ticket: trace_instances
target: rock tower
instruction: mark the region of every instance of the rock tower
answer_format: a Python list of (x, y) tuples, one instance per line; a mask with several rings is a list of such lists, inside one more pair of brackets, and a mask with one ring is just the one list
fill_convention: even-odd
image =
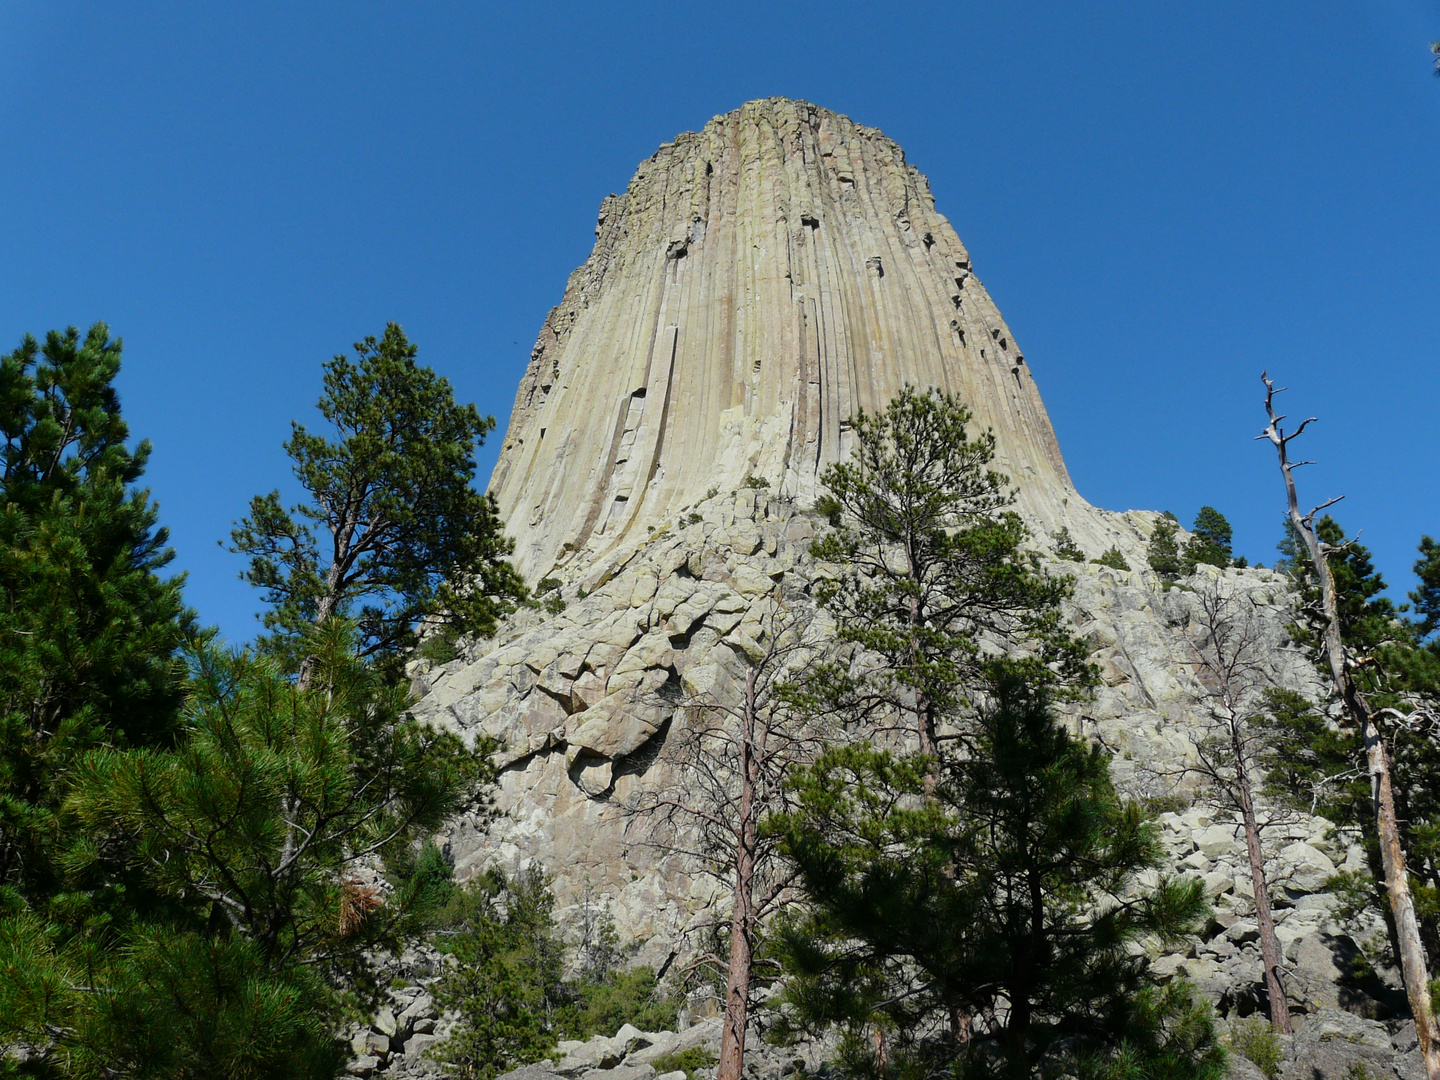
[(751, 102), (665, 144), (639, 168), (626, 193), (603, 200), (594, 249), (544, 323), (521, 382), (491, 487), (517, 545), (516, 563), (533, 581), (560, 566), (591, 563), (701, 501), (711, 489), (734, 490), (753, 478), (802, 503), (814, 502), (820, 470), (850, 452), (847, 419), (858, 410), (877, 411), (907, 382), (954, 392), (974, 410), (976, 428), (995, 431), (999, 466), (1021, 489), (1022, 510), (1043, 535), (1060, 524), (1101, 548), (1119, 539), (1073, 489), (1032, 374), (1013, 335), (972, 269), (970, 256), (946, 218), (936, 210), (927, 180), (883, 133), (807, 103), (777, 98)]
[[(665, 749), (688, 721), (686, 696), (724, 697), (741, 681), (776, 608), (812, 608), (811, 586), (827, 569), (810, 557), (820, 472), (850, 452), (849, 416), (880, 409), (905, 382), (951, 390), (972, 408), (977, 428), (991, 428), (1042, 567), (1075, 580), (1066, 614), (1103, 673), (1094, 697), (1065, 706), (1071, 728), (1111, 750), (1115, 780), (1132, 798), (1177, 797), (1153, 779), (1194, 755), (1195, 722), (1205, 714), (1196, 645), (1206, 634), (1198, 597), (1212, 588), (1263, 612), (1263, 684), (1322, 696), (1315, 670), (1284, 630), (1294, 614), (1285, 578), (1269, 570), (1202, 568), (1174, 589), (1148, 569), (1144, 550), (1159, 514), (1096, 510), (1074, 491), (1029, 367), (922, 177), (883, 134), (803, 102), (773, 99), (749, 103), (666, 145), (640, 166), (626, 193), (602, 202), (594, 250), (545, 321), (521, 384), (492, 486), (517, 547), (518, 564), (545, 601), (508, 619), (494, 639), (462, 643), (461, 656), (436, 668), (416, 663), (417, 719), (500, 741), (498, 816), (480, 800), (441, 836), (462, 880), (493, 862), (512, 872), (537, 863), (554, 877), (560, 926), (572, 935), (603, 905), (635, 960), (666, 969), (725, 897), (694, 867), (647, 844), (649, 822), (625, 812), (634, 797), (681, 783)], [(1272, 884), (1293, 1012), (1307, 1016), (1285, 1075), (1345, 1075), (1358, 1061), (1375, 1075), (1420, 1075), (1413, 1025), (1371, 1023), (1339, 1007), (1385, 1015), (1388, 990), (1353, 986), (1354, 960), (1385, 925), (1373, 910), (1351, 920), (1329, 888), (1332, 875), (1366, 866), (1358, 837), (1333, 835), (1324, 821), (1299, 814), (1270, 836)], [(1202, 937), (1154, 960), (1157, 978), (1186, 975), (1230, 1017), (1264, 1007), (1247, 854), (1229, 813), (1180, 800), (1157, 820), (1172, 871), (1198, 876), (1216, 911)], [(417, 987), (355, 1036), (354, 1073), (404, 1077), (449, 1021)], [(555, 1067), (566, 1075), (620, 1055), (620, 1040), (599, 1040)], [(1084, 558), (1059, 560), (1052, 534), (1065, 525)], [(663, 1045), (698, 1045), (698, 1025)], [(618, 1068), (628, 1077), (650, 1068), (637, 1056)], [(1123, 560), (1089, 561), (1114, 546)]]

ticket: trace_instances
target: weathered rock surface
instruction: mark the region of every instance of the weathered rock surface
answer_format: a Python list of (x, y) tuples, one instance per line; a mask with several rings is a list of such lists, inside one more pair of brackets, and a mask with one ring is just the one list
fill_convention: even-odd
[[(575, 928), (579, 904), (603, 902), (638, 961), (666, 966), (714, 899), (712, 883), (646, 845), (647, 822), (623, 810), (634, 794), (676, 782), (661, 751), (682, 719), (673, 703), (688, 693), (724, 692), (762, 640), (771, 606), (809, 609), (815, 581), (836, 569), (814, 563), (808, 548), (821, 523), (812, 511), (820, 470), (851, 450), (843, 419), (857, 409), (876, 410), (907, 380), (956, 392), (993, 431), (1044, 568), (1075, 577), (1068, 618), (1091, 645), (1104, 682), (1092, 699), (1067, 708), (1073, 729), (1113, 751), (1115, 779), (1133, 797), (1174, 796), (1160, 777), (1192, 757), (1202, 702), (1197, 678), (1198, 588), (1238, 594), (1273, 614), (1263, 623), (1267, 681), (1319, 697), (1317, 673), (1286, 636), (1290, 600), (1279, 574), (1209, 568), (1171, 589), (1145, 568), (1144, 547), (1159, 515), (1093, 509), (1074, 492), (1029, 370), (947, 221), (935, 211), (925, 180), (881, 133), (801, 102), (756, 101), (664, 146), (601, 211), (595, 249), (545, 323), (521, 386), (492, 484), (529, 578), (556, 577), (563, 611), (522, 610), (490, 641), (466, 643), (459, 658), (434, 670), (416, 665), (417, 719), (502, 743), (497, 817), (477, 804), (442, 835), (462, 881), (491, 863), (514, 871), (536, 862), (554, 875), (560, 926)], [(1334, 873), (1363, 867), (1360, 845), (1303, 816), (1272, 835), (1275, 915), (1301, 1031), (1288, 1044), (1284, 1076), (1339, 1076), (1360, 1060), (1376, 1075), (1403, 1075), (1410, 1047), (1398, 1022), (1390, 972), (1359, 975), (1383, 927), (1374, 917), (1345, 918), (1326, 884)], [(1216, 911), (1204, 935), (1175, 953), (1153, 955), (1157, 975), (1191, 977), (1228, 1018), (1250, 1016), (1264, 1001), (1253, 898), (1243, 842), (1231, 817), (1197, 804), (1159, 818), (1174, 871), (1200, 877)], [(353, 1072), (417, 1076), (435, 1068), (423, 1052), (450, 1029), (418, 984), (355, 1036)], [(643, 1080), (666, 1055), (705, 1037), (708, 1022), (673, 1033), (630, 1033), (563, 1046), (564, 1060), (525, 1067), (510, 1080), (567, 1076)], [(1135, 570), (1053, 560), (1051, 532), (1063, 524), (1089, 557), (1117, 545)], [(755, 1045), (763, 1077), (793, 1071), (796, 1061)]]
[(582, 565), (700, 501), (709, 489), (735, 490), (750, 477), (765, 478), (775, 493), (813, 503), (820, 470), (850, 450), (846, 418), (858, 410), (877, 411), (907, 382), (954, 391), (975, 411), (975, 429), (996, 432), (1000, 468), (1021, 486), (1025, 512), (1046, 534), (1063, 523), (1093, 556), (1125, 534), (1073, 489), (1040, 395), (1015, 339), (973, 271), (968, 252), (935, 204), (926, 179), (881, 132), (804, 102), (770, 99), (752, 102), (664, 145), (640, 167), (625, 193), (602, 202), (592, 256), (572, 274), (561, 302), (546, 318), (523, 377), (490, 487), (517, 542), (516, 563), (532, 581), (550, 573), (554, 564)]

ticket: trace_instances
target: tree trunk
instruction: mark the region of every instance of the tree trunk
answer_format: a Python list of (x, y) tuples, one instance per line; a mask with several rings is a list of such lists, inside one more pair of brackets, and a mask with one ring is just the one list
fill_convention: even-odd
[(1331, 503), (1325, 503), (1307, 516), (1300, 514), (1292, 463), (1288, 461), (1287, 444), (1302, 432), (1309, 419), (1288, 436), (1283, 434), (1272, 406), (1274, 385), (1262, 374), (1267, 390), (1266, 408), (1271, 422), (1262, 436), (1276, 446), (1287, 495), (1289, 517), (1303, 541), (1321, 587), (1325, 649), (1334, 688), (1344, 703), (1365, 745), (1387, 893), (1396, 930), (1403, 980), (1417, 1028), (1417, 1036), (1429, 1080), (1440, 1080), (1440, 1031), (1430, 997), (1429, 974), (1421, 942), (1396, 818), (1388, 755), (1373, 715), (1346, 668), (1346, 651), (1341, 633), (1335, 583), (1326, 554), (1312, 527), (1314, 514)]
[(742, 1080), (753, 953), (754, 919), (754, 881), (758, 844), (758, 808), (756, 804), (756, 784), (759, 765), (757, 744), (756, 675), (753, 669), (748, 674), (740, 746), (741, 791), (737, 807), (735, 875), (727, 983), (717, 1080)]
[(1395, 927), (1403, 980), (1417, 1028), (1417, 1037), (1430, 1080), (1440, 1080), (1440, 1032), (1431, 1002), (1429, 973), (1421, 941), (1395, 810), (1388, 754), (1372, 713), (1345, 667), (1346, 653), (1341, 635), (1333, 575), (1318, 540), (1299, 514), (1291, 482), (1290, 517), (1300, 530), (1321, 583), (1322, 602), (1326, 623), (1324, 637), (1333, 682), (1361, 736), (1365, 748), (1386, 888)]
[(1256, 915), (1272, 1023), (1280, 1034), (1291, 1035), (1294, 1029), (1281, 976), (1282, 955), (1278, 942), (1268, 894), (1268, 884), (1249, 779), (1244, 770), (1245, 759), (1237, 730), (1232, 723), (1232, 747), (1237, 763), (1237, 779), (1236, 791), (1240, 803), (1256, 909)]

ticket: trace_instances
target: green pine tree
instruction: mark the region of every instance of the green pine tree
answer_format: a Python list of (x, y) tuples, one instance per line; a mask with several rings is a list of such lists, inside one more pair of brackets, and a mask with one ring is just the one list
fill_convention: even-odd
[(1431, 536), (1423, 536), (1418, 546), (1420, 557), (1413, 566), (1414, 572), (1420, 580), (1420, 588), (1407, 594), (1419, 618), (1416, 630), (1422, 640), (1430, 638), (1440, 626), (1440, 545)]
[(560, 1013), (571, 993), (563, 980), (563, 952), (552, 922), (553, 896), (548, 879), (537, 868), (513, 880), (494, 870), (457, 892), (442, 939), (456, 963), (446, 968), (435, 988), (436, 1002), (460, 1015), (455, 1033), (430, 1052), (468, 1080), (489, 1080), (515, 1066), (544, 1058), (558, 1042)]
[(358, 626), (361, 656), (393, 659), (413, 644), (422, 618), (461, 633), (488, 635), (525, 595), (524, 583), (506, 560), (511, 551), (493, 499), (473, 489), (475, 449), (495, 424), (470, 405), (456, 405), (448, 381), (416, 363), (417, 347), (391, 322), (379, 341), (370, 336), (355, 345), (356, 361), (340, 355), (325, 365), (324, 391), (317, 408), (339, 438), (335, 442), (296, 424), (285, 447), (310, 501), (286, 508), (278, 491), (252, 499), (249, 515), (232, 531), (233, 550), (251, 557), (243, 578), (262, 589), (271, 608), (263, 621), (275, 634), (271, 644), (299, 663), (306, 627), (339, 615)]
[(163, 745), (173, 738), (185, 673), (175, 654), (191, 618), (181, 600), (182, 578), (161, 576), (172, 557), (148, 494), (132, 487), (143, 473), (151, 448), (145, 441), (131, 449), (114, 384), (121, 362), (121, 343), (98, 323), (82, 339), (76, 329), (48, 333), (43, 347), (27, 335), (15, 351), (0, 358), (0, 430), (5, 437), (0, 485), (0, 827), (0, 905), (41, 906), (62, 886), (58, 860), (65, 844), (57, 814), (68, 788), (68, 772), (85, 752), (102, 747)]
[[(1072, 578), (1051, 579), (1035, 572), (1020, 546), (1029, 532), (1010, 507), (1014, 497), (1005, 477), (988, 468), (994, 456), (994, 437), (989, 431), (973, 439), (967, 430), (972, 414), (952, 395), (905, 386), (882, 413), (851, 417), (856, 443), (851, 461), (829, 465), (820, 479), (829, 492), (817, 504), (833, 528), (811, 546), (816, 559), (841, 565), (841, 574), (817, 584), (816, 598), (835, 615), (841, 643), (859, 645), (884, 660), (882, 669), (854, 678), (847, 668), (829, 667), (812, 683), (829, 705), (856, 717), (901, 716), (923, 752), (935, 752), (941, 727), (972, 709), (971, 697), (1001, 665), (1023, 670), (1029, 680), (1083, 689), (1098, 677), (1087, 661), (1088, 649), (1062, 626), (1060, 603), (1069, 594)], [(1001, 658), (981, 644), (988, 638), (1027, 658)]]
[[(1372, 707), (1409, 715), (1418, 705), (1440, 712), (1440, 649), (1425, 640), (1431, 620), (1428, 591), (1434, 571), (1435, 545), (1423, 538), (1415, 568), (1421, 588), (1410, 594), (1420, 618), (1411, 621), (1385, 594), (1386, 586), (1365, 546), (1347, 538), (1340, 524), (1327, 514), (1316, 523), (1316, 534), (1325, 545), (1334, 580), (1342, 638), (1356, 663), (1352, 676)], [(1316, 810), (1343, 826), (1358, 828), (1366, 841), (1372, 889), (1383, 879), (1370, 787), (1362, 767), (1365, 749), (1353, 728), (1336, 728), (1313, 705), (1292, 695), (1272, 695), (1269, 720), (1283, 732), (1288, 753), (1271, 764), (1271, 782), (1277, 794)], [(1389, 723), (1383, 728), (1391, 759), (1392, 783), (1400, 834), (1421, 933), (1432, 971), (1440, 962), (1440, 746), (1426, 731)], [(1290, 631), (1296, 641), (1318, 654), (1321, 642), (1318, 621), (1319, 588), (1307, 559), (1290, 557), (1287, 567), (1300, 601), (1300, 617)], [(1280, 549), (1293, 548), (1296, 539), (1288, 535)], [(1371, 900), (1384, 909), (1377, 890)]]
[(1206, 907), (1198, 880), (1141, 887), (1140, 876), (1160, 865), (1162, 852), (1136, 806), (1120, 801), (1110, 781), (1107, 753), (1072, 738), (1050, 712), (1045, 689), (1007, 678), (997, 689), (996, 704), (979, 715), (968, 754), (898, 756), (862, 743), (829, 751), (797, 780), (800, 809), (774, 823), (814, 905), (813, 915), (781, 933), (782, 951), (793, 978), (782, 999), (791, 1024), (838, 1023), (846, 1034), (843, 1055), (853, 1075), (933, 1075), (1029, 1077), (1042, 1075), (1220, 1077), (1223, 1063), (1209, 1015), (1181, 988), (1163, 992), (1150, 983), (1138, 942), (1154, 936), (1171, 942), (1191, 933)]
[[(191, 656), (194, 683), (177, 749), (98, 750), (83, 761), (66, 808), (76, 829), (90, 841), (70, 858), (75, 874), (119, 845), (162, 905), (117, 931), (115, 946), (101, 957), (97, 994), (71, 989), (53, 1004), (71, 1017), (64, 1053), (122, 1076), (331, 1076), (344, 1054), (333, 1036), (346, 1000), (373, 1002), (375, 988), (369, 954), (378, 948), (396, 949), (423, 929), (422, 918), (435, 904), (433, 875), (412, 874), (391, 891), (374, 874), (373, 863), (394, 857), (438, 828), (482, 778), (483, 759), (465, 751), (457, 737), (417, 726), (405, 717), (405, 691), (354, 655), (354, 630), (340, 620), (330, 620), (313, 641), (314, 675), (304, 689), (268, 659), (227, 653), (201, 643)], [(54, 966), (76, 969), (84, 958), (57, 951)]]
[(1168, 582), (1176, 580), (1185, 571), (1177, 538), (1178, 526), (1171, 518), (1167, 517), (1157, 522), (1149, 543), (1147, 553), (1147, 560), (1150, 566), (1163, 580)]
[(1192, 537), (1187, 543), (1181, 557), (1182, 571), (1186, 574), (1192, 573), (1197, 565), (1212, 565), (1224, 568), (1231, 565), (1233, 530), (1227, 520), (1213, 507), (1203, 506), (1197, 514), (1192, 529)]

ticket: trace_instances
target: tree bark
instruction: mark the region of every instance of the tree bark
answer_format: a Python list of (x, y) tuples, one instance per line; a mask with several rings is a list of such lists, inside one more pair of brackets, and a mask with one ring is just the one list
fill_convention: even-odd
[(753, 668), (747, 673), (746, 696), (741, 720), (743, 728), (739, 747), (741, 787), (737, 808), (735, 875), (726, 994), (717, 1080), (742, 1080), (753, 953), (754, 919), (754, 881), (758, 844), (758, 810), (755, 791), (762, 746), (757, 746), (756, 673)]
[(1268, 883), (1249, 779), (1244, 771), (1245, 757), (1237, 736), (1232, 735), (1232, 748), (1238, 764), (1236, 790), (1240, 803), (1256, 909), (1256, 916), (1273, 1028), (1281, 1034), (1292, 1035), (1294, 1029), (1281, 976), (1283, 958), (1278, 941), (1268, 895)]
[(1409, 884), (1395, 810), (1388, 755), (1373, 714), (1347, 670), (1347, 654), (1341, 633), (1335, 583), (1324, 548), (1312, 528), (1315, 513), (1338, 500), (1332, 500), (1302, 516), (1292, 473), (1296, 463), (1288, 461), (1287, 446), (1314, 418), (1307, 419), (1287, 437), (1278, 425), (1284, 418), (1273, 413), (1273, 396), (1276, 391), (1272, 381), (1262, 374), (1267, 389), (1266, 406), (1270, 422), (1262, 436), (1276, 446), (1287, 495), (1289, 517), (1302, 539), (1320, 584), (1324, 620), (1323, 639), (1333, 686), (1346, 707), (1365, 747), (1386, 887), (1395, 926), (1403, 980), (1416, 1025), (1418, 1041), (1429, 1080), (1440, 1080), (1440, 1031), (1430, 997), (1430, 980)]

